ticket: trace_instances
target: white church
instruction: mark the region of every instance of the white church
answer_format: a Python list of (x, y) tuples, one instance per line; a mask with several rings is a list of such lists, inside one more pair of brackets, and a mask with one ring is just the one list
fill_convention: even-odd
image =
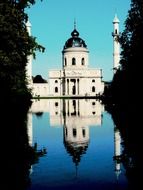
[[(76, 28), (76, 26), (74, 23), (74, 29), (71, 33), (71, 37), (65, 42), (62, 52), (62, 69), (53, 70), (49, 71), (49, 78), (47, 83), (32, 83), (32, 60), (31, 56), (27, 65), (27, 74), (29, 81), (29, 85), (32, 90), (33, 97), (95, 97), (101, 95), (104, 91), (104, 83), (102, 80), (103, 76), (102, 75), (102, 69), (93, 68), (89, 68), (89, 51), (85, 42), (81, 37), (80, 39), (79, 33)], [(113, 65), (114, 73), (118, 69), (120, 57), (119, 47), (119, 43), (117, 39), (119, 35), (119, 20), (116, 14), (113, 21), (114, 29), (113, 34), (112, 32), (114, 49), (113, 52)], [(29, 33), (31, 36), (31, 25), (28, 21), (27, 28)]]

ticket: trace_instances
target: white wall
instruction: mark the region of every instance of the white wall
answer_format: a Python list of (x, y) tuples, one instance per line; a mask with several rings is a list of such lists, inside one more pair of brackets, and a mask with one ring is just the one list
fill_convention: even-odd
[(33, 97), (38, 97), (36, 96), (40, 97), (38, 96), (43, 97), (48, 97), (49, 95), (49, 84), (47, 83), (33, 83), (32, 87), (32, 91)]

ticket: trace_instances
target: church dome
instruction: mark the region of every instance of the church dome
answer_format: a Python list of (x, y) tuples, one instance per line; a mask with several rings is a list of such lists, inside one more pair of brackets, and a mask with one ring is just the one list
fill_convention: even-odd
[(71, 32), (71, 36), (73, 36), (67, 40), (64, 46), (64, 50), (65, 49), (73, 47), (82, 47), (87, 48), (87, 45), (86, 45), (84, 40), (79, 37), (79, 32), (75, 29)]

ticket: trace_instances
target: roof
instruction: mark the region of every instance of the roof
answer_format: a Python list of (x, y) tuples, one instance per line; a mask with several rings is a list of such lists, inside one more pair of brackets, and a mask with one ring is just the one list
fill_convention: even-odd
[(71, 36), (73, 36), (67, 40), (64, 46), (64, 50), (65, 49), (73, 47), (82, 47), (87, 48), (87, 46), (85, 42), (82, 38), (79, 37), (79, 32), (75, 29), (71, 32)]

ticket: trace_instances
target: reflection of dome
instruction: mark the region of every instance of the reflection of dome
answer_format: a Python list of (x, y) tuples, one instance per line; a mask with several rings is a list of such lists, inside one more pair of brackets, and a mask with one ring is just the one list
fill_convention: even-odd
[(65, 44), (64, 49), (70, 48), (73, 47), (82, 47), (86, 48), (87, 46), (84, 41), (83, 39), (79, 38), (79, 32), (75, 29), (74, 29), (71, 34), (72, 37), (67, 40)]
[(69, 143), (65, 141), (64, 140), (64, 144), (67, 151), (72, 157), (73, 161), (74, 162), (76, 166), (80, 163), (81, 156), (86, 153), (87, 147), (88, 149), (88, 145), (87, 141), (86, 143), (79, 144), (75, 143)]

